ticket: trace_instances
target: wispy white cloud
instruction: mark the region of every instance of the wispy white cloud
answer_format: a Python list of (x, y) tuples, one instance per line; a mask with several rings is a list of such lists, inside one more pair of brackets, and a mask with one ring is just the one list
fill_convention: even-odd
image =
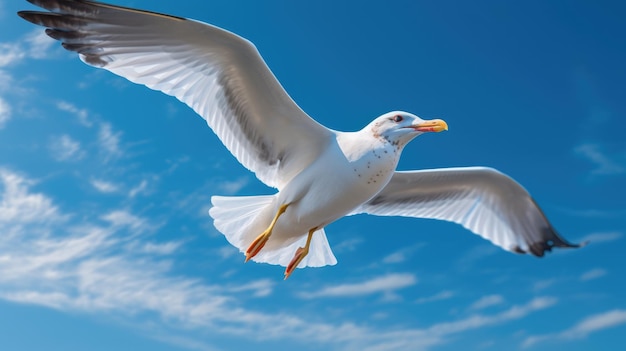
[(579, 240), (579, 242), (588, 242), (592, 245), (603, 243), (610, 242), (618, 240), (623, 236), (621, 232), (614, 231), (612, 232), (598, 232), (587, 235)]
[(0, 70), (0, 92), (6, 92), (11, 91), (14, 87), (15, 89), (15, 83), (13, 78), (10, 74), (5, 71), (1, 69)]
[(365, 351), (413, 350), (418, 351), (429, 350), (436, 346), (446, 343), (448, 338), (456, 334), (466, 332), (523, 318), (534, 312), (551, 307), (558, 301), (554, 298), (548, 297), (538, 297), (523, 305), (514, 306), (502, 312), (492, 315), (475, 315), (462, 319), (449, 322), (441, 322), (425, 328), (419, 329), (398, 330), (391, 332), (377, 332), (369, 335), (365, 334), (359, 335), (353, 330), (341, 331), (351, 338), (358, 337), (363, 338), (360, 344), (353, 343), (345, 349), (356, 349)]
[(501, 295), (487, 295), (482, 297), (470, 305), (469, 309), (472, 310), (481, 310), (490, 307), (502, 304), (505, 300), (504, 299)]
[(434, 332), (444, 334), (458, 333), (459, 332), (474, 329), (488, 325), (491, 325), (510, 320), (522, 318), (532, 312), (550, 307), (556, 304), (558, 300), (552, 297), (538, 297), (535, 298), (525, 305), (512, 307), (507, 310), (491, 316), (481, 315), (474, 315), (458, 321), (443, 323), (434, 326), (428, 329)]
[(306, 298), (329, 297), (346, 297), (366, 295), (391, 292), (417, 284), (417, 278), (412, 274), (396, 274), (398, 273), (373, 278), (362, 282), (347, 284), (342, 284), (325, 287), (318, 291), (308, 292), (304, 292), (299, 296)]
[(391, 264), (400, 263), (406, 261), (409, 256), (415, 251), (423, 247), (425, 245), (422, 243), (417, 243), (419, 244), (412, 245), (408, 247), (403, 248), (392, 253), (388, 255), (383, 258), (382, 262), (386, 264)]
[(85, 152), (82, 150), (80, 142), (76, 141), (68, 135), (62, 135), (60, 136), (56, 136), (52, 138), (49, 144), (49, 149), (54, 159), (58, 161), (77, 161), (81, 159), (85, 156)]
[[(43, 34), (41, 30), (34, 30), (15, 41), (0, 42), (0, 92), (4, 95), (0, 97), (0, 129), (4, 128), (12, 116), (12, 112), (15, 108), (24, 102), (24, 96), (31, 96), (23, 93), (26, 91), (20, 84), (17, 84), (9, 68), (23, 62), (27, 59), (40, 59), (48, 53), (49, 45), (45, 46), (40, 42), (39, 36)], [(12, 99), (7, 102), (7, 96), (15, 97), (18, 99)], [(47, 41), (52, 42), (52, 40)]]
[(406, 253), (403, 251), (397, 251), (388, 255), (383, 258), (382, 262), (388, 264), (400, 263), (405, 261), (406, 259)]
[(169, 241), (171, 242), (160, 243), (148, 242), (140, 246), (138, 251), (142, 253), (160, 255), (170, 255), (178, 251), (184, 243), (183, 241)]
[(249, 178), (246, 176), (233, 180), (229, 180), (223, 181), (218, 184), (219, 189), (227, 194), (235, 194), (237, 193), (246, 186), (249, 182)]
[(148, 180), (144, 179), (140, 181), (137, 185), (133, 187), (129, 190), (125, 190), (125, 185), (112, 181), (97, 178), (93, 178), (89, 181), (93, 188), (102, 193), (107, 194), (119, 193), (124, 191), (125, 192), (127, 191), (129, 198), (133, 198), (142, 193), (146, 192), (148, 187)]
[(575, 152), (585, 158), (596, 166), (590, 173), (594, 175), (613, 175), (624, 174), (626, 171), (626, 167), (623, 162), (620, 162), (609, 155), (604, 150), (600, 144), (587, 143), (578, 146), (575, 148)]
[(242, 285), (234, 286), (226, 289), (235, 292), (252, 292), (252, 296), (259, 297), (265, 297), (269, 296), (272, 292), (275, 284), (274, 281), (267, 279), (262, 279), (258, 280), (255, 280)]
[(335, 245), (333, 245), (333, 250), (335, 253), (348, 252), (356, 250), (357, 246), (363, 242), (363, 239), (358, 237), (353, 237), (348, 239), (347, 239), (340, 242)]
[[(0, 98), (0, 129), (4, 128), (4, 127), (8, 121), (11, 117), (11, 107), (1, 96)], [(2, 78), (1, 76), (0, 79)]]
[(616, 309), (604, 313), (593, 315), (584, 319), (569, 329), (561, 333), (562, 337), (574, 339), (587, 337), (591, 333), (608, 328), (624, 324), (626, 324), (626, 310)]
[(239, 253), (238, 249), (231, 245), (227, 245), (221, 247), (216, 250), (218, 255), (219, 256), (223, 259), (227, 259), (232, 257)]
[[(175, 273), (173, 261), (162, 253), (177, 249), (176, 244), (149, 244), (149, 239), (159, 225), (126, 210), (109, 211), (99, 219), (89, 220), (82, 213), (64, 214), (47, 195), (33, 192), (30, 186), (35, 183), (15, 172), (0, 169), (0, 225), (3, 234), (0, 238), (0, 298), (9, 301), (51, 307), (59, 310), (123, 316), (139, 328), (143, 325), (161, 338), (179, 340), (177, 332), (193, 336), (183, 344), (202, 349), (211, 349), (211, 342), (202, 336), (208, 333), (222, 337), (244, 337), (252, 341), (285, 340), (317, 345), (324, 349), (356, 349), (366, 351), (427, 350), (444, 343), (453, 335), (519, 319), (557, 303), (555, 298), (541, 297), (492, 315), (478, 314), (462, 319), (441, 322), (421, 328), (375, 328), (352, 321), (338, 321), (334, 318), (313, 320), (304, 315), (273, 310), (265, 312), (253, 299), (251, 308), (247, 306), (250, 297), (259, 298), (273, 294), (275, 283), (270, 280), (253, 280), (241, 284), (212, 282)], [(318, 292), (317, 296), (361, 296), (398, 290), (416, 284), (417, 280), (413, 274), (389, 274), (362, 282), (324, 287)], [(145, 323), (141, 317), (147, 314), (158, 316)], [(144, 246), (142, 254), (136, 253)]]
[(135, 232), (144, 232), (151, 231), (159, 227), (158, 225), (150, 222), (144, 218), (137, 216), (126, 210), (114, 210), (102, 216), (101, 215), (101, 219), (111, 224), (115, 228), (128, 228)]
[(114, 159), (122, 155), (121, 142), (121, 132), (115, 132), (112, 127), (110, 123), (104, 122), (100, 124), (98, 136), (98, 140), (99, 146), (104, 155), (106, 160)]
[(25, 56), (19, 43), (10, 43), (4, 42), (6, 43), (0, 43), (0, 67), (8, 66), (17, 62), (24, 58)]
[(182, 155), (175, 159), (169, 159), (165, 160), (168, 165), (167, 169), (164, 173), (169, 175), (173, 173), (183, 165), (188, 163), (189, 162), (191, 158), (187, 155)]
[(579, 277), (579, 280), (584, 282), (597, 279), (603, 277), (607, 275), (607, 271), (604, 269), (599, 268), (595, 268), (585, 272)]
[(50, 57), (50, 49), (56, 42), (46, 35), (44, 31), (37, 28), (33, 30), (25, 36), (24, 41), (26, 44), (27, 56), (31, 58), (38, 59), (44, 59)]
[(100, 179), (95, 179), (95, 178), (90, 180), (90, 184), (99, 192), (107, 194), (114, 193), (119, 191), (120, 187), (118, 184), (108, 181)]
[(146, 241), (132, 241), (124, 246), (125, 251), (126, 251), (130, 254), (145, 255), (153, 257), (165, 256), (169, 256), (180, 252), (182, 247), (186, 242), (186, 240), (171, 241), (163, 242)]
[(79, 108), (73, 104), (65, 101), (58, 101), (56, 106), (59, 110), (73, 114), (77, 119), (80, 124), (87, 127), (92, 127), (93, 123), (90, 118), (90, 114), (89, 114), (88, 110)]
[(45, 35), (45, 32), (39, 29), (34, 29), (19, 40), (14, 42), (0, 42), (0, 67), (4, 67), (18, 63), (27, 58), (36, 59), (40, 59), (47, 58), (50, 54), (50, 49), (54, 41), (49, 38)]
[[(41, 37), (44, 33), (40, 30), (34, 30), (29, 33), (22, 36), (19, 40), (4, 42), (0, 42), (0, 92), (7, 94), (16, 95), (23, 90), (20, 86), (15, 84), (12, 74), (8, 71), (9, 67), (20, 63), (27, 59), (40, 59), (48, 56), (50, 45), (53, 41), (49, 39), (47, 44), (42, 42)], [(0, 97), (0, 129), (2, 129), (11, 116), (12, 106), (16, 104), (12, 102), (10, 105), (4, 98)]]
[(132, 188), (129, 192), (128, 196), (132, 198), (146, 191), (146, 190), (148, 186), (148, 181), (144, 179), (136, 186)]
[(4, 168), (0, 168), (0, 190), (2, 191), (0, 199), (0, 224), (6, 225), (11, 224), (13, 225), (33, 222), (38, 223), (62, 220), (66, 217), (59, 214), (59, 210), (52, 202), (49, 198), (43, 195), (29, 192), (29, 187), (34, 184), (34, 181), (27, 179), (17, 173)]
[(536, 292), (538, 292), (546, 289), (554, 285), (558, 282), (559, 278), (546, 278), (548, 279), (543, 279), (535, 281), (532, 285), (532, 290)]
[(455, 292), (448, 290), (444, 290), (434, 295), (418, 298), (415, 302), (419, 304), (421, 304), (433, 302), (446, 300), (451, 298), (455, 296)]
[(626, 217), (626, 209), (578, 209), (564, 208), (560, 208), (559, 210), (569, 215), (576, 217), (603, 218)]
[(588, 337), (589, 334), (602, 330), (625, 324), (626, 324), (626, 310), (616, 309), (589, 316), (568, 329), (554, 334), (536, 335), (529, 336), (522, 342), (522, 347), (527, 348), (535, 345), (540, 342), (544, 342), (548, 340), (559, 341), (563, 341), (581, 339)]

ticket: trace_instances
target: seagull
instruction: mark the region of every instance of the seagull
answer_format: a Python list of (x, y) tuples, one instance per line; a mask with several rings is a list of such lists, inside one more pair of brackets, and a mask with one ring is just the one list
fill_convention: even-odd
[(344, 132), (328, 129), (307, 115), (287, 94), (250, 41), (216, 26), (186, 18), (85, 0), (27, 0), (48, 11), (22, 11), (17, 13), (25, 20), (46, 27), (45, 34), (61, 42), (65, 49), (78, 53), (81, 60), (92, 66), (105, 69), (130, 81), (175, 97), (198, 113), (240, 163), (255, 174), (260, 181), (278, 190), (272, 195), (228, 197), (212, 196), (210, 214), (217, 229), (249, 260), (285, 266), (284, 279), (288, 278), (297, 267), (318, 267), (337, 264), (324, 230), (327, 225), (345, 216), (360, 214), (438, 219), (457, 223), (505, 250), (520, 254), (527, 253), (540, 257), (554, 247), (575, 248), (585, 244), (572, 244), (558, 234), (528, 192), (510, 177), (492, 168), (474, 167), (405, 171), (396, 171), (401, 152), (410, 141), (423, 134), (448, 130), (448, 126), (442, 119), (426, 120), (408, 112), (396, 111), (383, 114), (357, 132)]

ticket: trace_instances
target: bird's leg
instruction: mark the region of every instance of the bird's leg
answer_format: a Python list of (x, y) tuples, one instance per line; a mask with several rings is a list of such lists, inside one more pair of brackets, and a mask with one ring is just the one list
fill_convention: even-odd
[(246, 251), (246, 257), (245, 262), (247, 262), (259, 253), (262, 248), (264, 247), (270, 236), (279, 217), (287, 210), (288, 204), (282, 204), (279, 208), (274, 218), (267, 229), (256, 238), (250, 245)]
[(295, 254), (293, 258), (287, 267), (284, 274), (285, 275), (284, 279), (286, 280), (293, 272), (298, 265), (304, 258), (309, 252), (309, 249), (314, 232), (319, 228), (316, 227), (311, 229), (310, 228), (308, 235), (305, 246), (297, 249)]

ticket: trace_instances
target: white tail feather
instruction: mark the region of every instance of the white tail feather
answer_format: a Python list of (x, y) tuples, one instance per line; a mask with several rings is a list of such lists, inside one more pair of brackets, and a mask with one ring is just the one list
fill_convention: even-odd
[[(209, 211), (210, 216), (214, 219), (214, 225), (225, 236), (229, 243), (238, 248), (240, 252), (244, 253), (253, 240), (264, 229), (250, 228), (256, 218), (266, 206), (270, 205), (274, 199), (273, 195), (260, 196), (232, 197), (212, 196), (211, 201), (213, 206)], [(331, 250), (324, 231), (320, 229), (314, 233), (311, 243), (309, 253), (299, 264), (297, 268), (312, 267), (319, 267), (329, 265), (335, 265), (337, 261)], [(303, 247), (307, 239), (304, 233), (301, 238), (284, 246), (279, 246), (275, 249), (263, 248), (252, 260), (256, 262), (287, 266), (290, 262), (298, 247)]]
[(230, 244), (238, 248), (241, 252), (245, 252), (246, 248), (258, 234), (250, 233), (249, 227), (258, 214), (267, 206), (272, 203), (274, 196), (270, 195), (264, 196), (251, 196), (231, 197), (213, 196), (211, 200), (213, 207), (209, 210), (209, 214), (214, 220), (214, 225), (226, 238)]
[[(298, 264), (297, 268), (312, 267), (320, 267), (328, 265), (335, 265), (337, 261), (330, 247), (323, 229), (320, 229), (313, 234), (308, 255)], [(266, 250), (262, 249), (252, 260), (256, 262), (263, 263), (275, 264), (283, 266), (287, 266), (294, 256), (297, 249), (304, 246), (306, 241), (306, 234), (303, 237), (287, 246), (274, 250)]]

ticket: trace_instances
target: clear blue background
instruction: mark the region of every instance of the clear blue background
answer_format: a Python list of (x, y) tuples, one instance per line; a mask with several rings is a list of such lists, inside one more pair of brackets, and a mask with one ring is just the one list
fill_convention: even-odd
[(24, 1), (0, 0), (0, 331), (1, 350), (233, 350), (320, 349), (343, 350), (554, 350), (614, 350), (625, 344), (626, 321), (624, 235), (626, 220), (626, 48), (626, 5), (617, 1), (484, 1), (288, 2), (115, 0), (118, 4), (194, 18), (226, 28), (254, 42), (281, 83), (304, 110), (324, 125), (337, 130), (358, 130), (381, 113), (401, 109), (428, 118), (445, 118), (451, 131), (421, 137), (405, 148), (399, 169), (481, 165), (494, 167), (514, 177), (530, 191), (556, 227), (569, 241), (593, 241), (582, 250), (556, 252), (542, 259), (506, 253), (455, 224), (425, 220), (355, 216), (331, 224), (326, 231), (339, 262), (337, 266), (299, 270), (284, 283), (280, 267), (248, 263), (216, 232), (207, 213), (211, 195), (248, 195), (273, 193), (236, 162), (201, 119), (179, 101), (85, 65), (51, 41), (42, 40), (42, 31), (17, 17), (15, 11), (34, 8)]

